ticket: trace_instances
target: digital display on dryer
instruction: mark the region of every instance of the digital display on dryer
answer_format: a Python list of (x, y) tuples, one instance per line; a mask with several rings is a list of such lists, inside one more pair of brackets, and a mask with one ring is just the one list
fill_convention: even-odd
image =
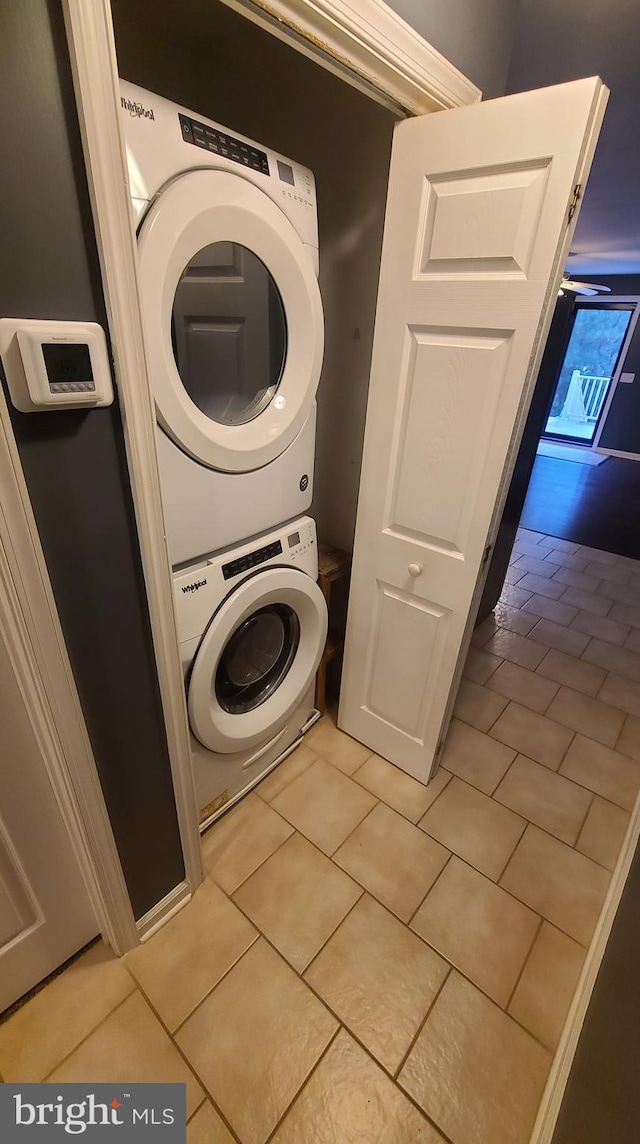
[(277, 160), (277, 167), (280, 180), (291, 185), (295, 185), (294, 173), (292, 167), (288, 164)]

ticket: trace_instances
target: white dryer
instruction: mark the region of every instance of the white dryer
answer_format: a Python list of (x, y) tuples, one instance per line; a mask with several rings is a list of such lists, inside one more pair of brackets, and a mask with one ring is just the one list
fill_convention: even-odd
[(121, 111), (126, 145), (131, 198), (138, 232), (138, 274), (148, 368), (157, 411), (159, 461), (169, 548), (174, 566), (225, 547), (301, 514), (311, 503), (315, 438), (315, 397), (322, 361), (324, 338), (323, 314), (318, 284), (318, 239), (315, 185), (312, 173), (296, 163), (156, 95), (121, 80)]
[(315, 523), (307, 516), (173, 575), (174, 598), (191, 733), (194, 779), (203, 828), (256, 783), (285, 756), (319, 715), (314, 708), (314, 680), (327, 635), (326, 601), (316, 582), (318, 569)]

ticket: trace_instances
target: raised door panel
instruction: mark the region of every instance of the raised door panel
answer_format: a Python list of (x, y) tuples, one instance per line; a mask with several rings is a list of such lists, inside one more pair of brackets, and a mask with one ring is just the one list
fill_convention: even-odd
[(568, 215), (576, 184), (586, 178), (606, 101), (606, 90), (598, 79), (591, 79), (403, 122), (395, 129), (379, 290), (339, 721), (341, 727), (424, 782), (432, 772), (470, 630), (469, 619), (492, 529), (524, 417), (573, 225)]

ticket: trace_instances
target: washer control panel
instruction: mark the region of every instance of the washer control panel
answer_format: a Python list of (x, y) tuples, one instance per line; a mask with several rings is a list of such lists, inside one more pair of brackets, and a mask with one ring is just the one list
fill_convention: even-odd
[(183, 139), (187, 142), (269, 176), (270, 172), (267, 153), (262, 150), (209, 125), (198, 121), (182, 113), (178, 114)]
[(180, 644), (202, 633), (222, 601), (251, 575), (259, 575), (273, 566), (295, 568), (317, 580), (318, 569), (315, 521), (305, 516), (294, 521), (289, 525), (258, 538), (261, 543), (256, 543), (256, 538), (242, 546), (201, 560), (173, 573), (174, 604)]

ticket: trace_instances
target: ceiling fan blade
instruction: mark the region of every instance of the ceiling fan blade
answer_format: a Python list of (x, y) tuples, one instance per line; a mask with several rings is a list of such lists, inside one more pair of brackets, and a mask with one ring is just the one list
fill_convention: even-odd
[(611, 288), (602, 284), (590, 283), (567, 278), (562, 280), (561, 288), (566, 288), (581, 294), (592, 296), (601, 293), (611, 293)]

